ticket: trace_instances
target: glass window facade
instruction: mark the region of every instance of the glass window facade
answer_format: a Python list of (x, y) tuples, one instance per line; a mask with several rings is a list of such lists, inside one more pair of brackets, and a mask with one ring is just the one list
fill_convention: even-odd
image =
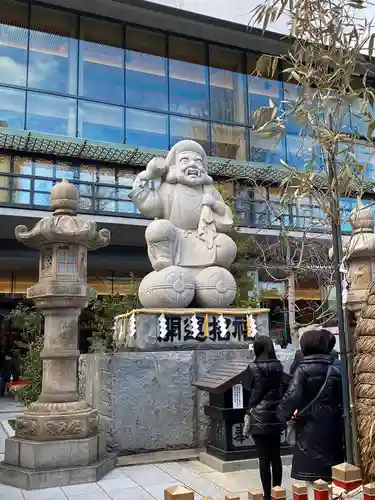
[(80, 193), (80, 210), (95, 213), (103, 213), (123, 215), (138, 215), (136, 208), (128, 197), (137, 172), (133, 169), (120, 167), (108, 167), (92, 165), (87, 163), (54, 161), (37, 157), (28, 157), (0, 155), (0, 205), (16, 205), (22, 208), (34, 208), (45, 209), (49, 207), (51, 188), (64, 177), (76, 185)]
[[(63, 178), (67, 178), (76, 185), (80, 193), (80, 211), (95, 214), (142, 217), (128, 197), (138, 170), (119, 166), (92, 165), (87, 162), (66, 162), (37, 157), (0, 155), (0, 206), (15, 206), (22, 208), (49, 209), (50, 193), (53, 186)], [(277, 229), (284, 228), (307, 230), (326, 233), (330, 231), (326, 215), (312, 198), (301, 199), (300, 203), (287, 206), (280, 203), (280, 189), (273, 186), (260, 186), (256, 187), (237, 182), (226, 182), (222, 181), (218, 184), (224, 188), (228, 195), (235, 198), (235, 205), (239, 225), (264, 229), (271, 228)], [(351, 211), (356, 206), (356, 198), (343, 198), (341, 202), (342, 218), (342, 230), (347, 233), (352, 230), (347, 220)], [(369, 199), (363, 199), (365, 204), (374, 203)], [(176, 124), (177, 135), (180, 126)], [(202, 128), (200, 138), (204, 133), (204, 128)]]
[(166, 45), (166, 37), (161, 34), (141, 29), (131, 28), (126, 29), (126, 103), (132, 106), (164, 111), (168, 111), (168, 85), (167, 68)]
[[(12, 0), (0, 0), (0, 126), (11, 128), (127, 145), (131, 147), (166, 150), (182, 139), (194, 139), (202, 145), (209, 155), (221, 158), (278, 165), (282, 159), (302, 169), (313, 157), (317, 168), (322, 166), (321, 151), (314, 151), (311, 139), (301, 136), (301, 127), (296, 121), (288, 120), (285, 138), (280, 142), (262, 137), (252, 128), (254, 111), (273, 102), (282, 110), (298, 91), (296, 85), (282, 81), (281, 72), (271, 78), (255, 77), (257, 54), (166, 33), (80, 15), (76, 13)], [(81, 210), (95, 213), (138, 214), (128, 197), (135, 174), (131, 169), (91, 165), (87, 163), (68, 163), (36, 158), (0, 156), (0, 204), (44, 208), (48, 206), (50, 189), (63, 176), (75, 183), (80, 191)], [(279, 192), (264, 187), (265, 196), (246, 188), (237, 192), (237, 209), (244, 225), (276, 227), (281, 224), (277, 217), (271, 217), (267, 206), (271, 203), (276, 214), (279, 201)], [(304, 228), (314, 225), (318, 229), (323, 216), (312, 200), (305, 200), (285, 214), (284, 224)], [(361, 101), (345, 108), (343, 133), (365, 133), (366, 125), (360, 119)], [(355, 152), (366, 176), (375, 178), (375, 160), (372, 150), (365, 146), (358, 146)], [(343, 214), (352, 209), (352, 200), (343, 200)], [(347, 223), (342, 230), (350, 230)]]
[[(286, 138), (280, 143), (260, 137), (252, 128), (252, 117), (255, 110), (262, 106), (268, 106), (271, 99), (280, 109), (285, 105), (284, 101), (293, 97), (297, 91), (296, 86), (282, 81), (281, 73), (269, 78), (255, 76), (255, 67), (259, 54), (204, 42), (167, 33), (81, 15), (73, 12), (10, 0), (1, 0), (0, 5), (0, 122), (12, 129), (22, 129), (71, 137), (125, 144), (129, 146), (166, 150), (181, 139), (188, 138), (196, 140), (202, 144), (209, 155), (241, 161), (278, 164), (282, 159), (303, 167), (309, 154), (309, 147), (302, 156), (298, 137), (302, 128), (292, 120), (288, 121)], [(348, 106), (346, 130), (363, 132), (366, 126), (357, 119), (361, 103)]]

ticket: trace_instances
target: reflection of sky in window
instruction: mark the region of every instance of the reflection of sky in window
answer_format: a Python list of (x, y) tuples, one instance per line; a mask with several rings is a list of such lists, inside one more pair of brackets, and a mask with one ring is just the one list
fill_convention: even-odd
[(245, 118), (245, 75), (238, 73), (216, 68), (210, 68), (211, 116), (212, 120), (218, 120), (238, 122), (244, 122)]
[(124, 112), (123, 108), (119, 107), (81, 101), (79, 104), (79, 115), (78, 113), (79, 124), (78, 128), (79, 132), (79, 136), (88, 139), (110, 142), (120, 143), (124, 143)]
[(38, 31), (30, 31), (30, 38), (29, 67), (29, 87), (58, 92), (75, 94), (77, 83), (77, 40)]
[(209, 124), (206, 122), (179, 117), (172, 116), (170, 119), (170, 136), (171, 146), (183, 139), (191, 139), (196, 141), (203, 145), (207, 149), (209, 146), (208, 140), (209, 132)]
[(366, 147), (368, 146), (358, 146), (356, 147), (356, 151), (355, 155), (357, 160), (359, 164), (363, 167), (365, 175), (370, 178), (375, 179), (375, 152), (374, 148)]
[(76, 100), (68, 98), (29, 92), (27, 104), (27, 129), (52, 134), (70, 136), (76, 136)]
[(282, 97), (282, 82), (254, 76), (248, 76), (248, 85), (250, 120), (251, 124), (253, 114), (259, 107), (268, 107), (270, 104), (270, 100), (279, 108), (278, 115), (281, 111), (280, 109)]
[(26, 83), (27, 44), (28, 30), (23, 28), (2, 24), (0, 26), (0, 82), (24, 86)]
[(20, 129), (24, 129), (25, 96), (25, 92), (19, 90), (4, 88), (0, 88), (0, 119), (7, 123), (8, 128)]
[[(294, 165), (298, 169), (303, 169), (306, 163), (311, 160), (313, 148), (315, 147), (315, 158), (313, 166), (319, 171), (322, 167), (320, 152), (320, 148), (315, 144), (311, 137), (306, 136), (302, 136), (291, 134), (287, 134), (286, 139), (286, 145), (287, 161), (290, 165)], [(311, 168), (311, 165), (308, 166)]]
[(201, 65), (170, 59), (170, 101), (171, 111), (178, 113), (201, 117), (208, 117), (208, 98), (209, 92), (207, 78), (207, 68)]
[(168, 110), (168, 88), (166, 72), (167, 62), (166, 58), (128, 50), (126, 54), (126, 96), (127, 104), (134, 106), (145, 107), (160, 110)]
[(340, 208), (342, 212), (341, 218), (342, 222), (341, 227), (342, 231), (346, 232), (350, 232), (351, 230), (351, 226), (349, 222), (346, 222), (350, 215), (350, 212), (357, 207), (357, 200), (352, 198), (340, 198)]
[(126, 109), (126, 144), (134, 147), (141, 146), (153, 149), (167, 150), (169, 146), (168, 141), (167, 118), (165, 115), (129, 109)]
[(80, 95), (93, 99), (121, 104), (124, 102), (124, 71), (123, 67), (124, 51), (122, 48), (115, 47), (84, 41), (80, 41), (81, 64), (80, 75)]
[(269, 139), (264, 137), (260, 134), (254, 130), (250, 130), (250, 145), (251, 149), (250, 156), (251, 161), (252, 161), (270, 164), (279, 164), (281, 159), (285, 160), (285, 138), (280, 141), (273, 138)]

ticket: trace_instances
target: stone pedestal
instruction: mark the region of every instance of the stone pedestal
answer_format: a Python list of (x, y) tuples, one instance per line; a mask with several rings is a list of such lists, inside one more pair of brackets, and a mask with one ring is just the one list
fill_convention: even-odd
[(38, 310), (42, 313), (44, 320), (44, 346), (41, 356), (43, 363), (42, 391), (38, 399), (16, 421), (15, 437), (6, 440), (4, 461), (0, 465), (0, 482), (25, 489), (33, 489), (96, 481), (115, 466), (115, 456), (107, 454), (105, 435), (99, 433), (97, 411), (85, 401), (78, 398), (78, 323), (81, 310), (86, 307), (90, 298), (95, 296), (95, 291), (86, 283), (87, 250), (107, 245), (111, 236), (107, 230), (97, 232), (95, 222), (87, 222), (76, 216), (78, 193), (75, 187), (64, 181), (51, 190), (51, 206), (54, 210), (53, 216), (43, 219), (29, 232), (25, 226), (17, 226), (16, 239), (31, 247), (40, 249), (39, 282), (28, 289), (28, 298), (33, 299)]
[[(208, 401), (208, 394), (194, 387), (193, 383), (211, 371), (226, 364), (252, 361), (252, 339), (247, 335), (246, 316), (247, 311), (234, 309), (217, 311), (184, 309), (173, 315), (165, 313), (167, 332), (161, 339), (159, 321), (162, 311), (134, 311), (136, 330), (133, 336), (129, 326), (131, 313), (126, 323), (127, 335), (119, 352), (104, 354), (83, 354), (80, 360), (80, 393), (99, 413), (99, 428), (107, 432), (108, 445), (119, 453), (128, 456), (140, 453), (147, 453), (165, 450), (175, 450), (198, 449), (208, 443), (210, 426), (210, 420), (203, 410)], [(268, 310), (252, 310), (252, 314), (259, 333), (268, 335)], [(221, 312), (228, 323), (228, 333), (222, 336), (217, 325)], [(198, 321), (199, 329), (195, 338), (188, 323), (194, 313)], [(290, 351), (288, 360), (283, 360), (290, 366), (295, 353)], [(204, 331), (205, 312), (208, 317), (208, 331)]]

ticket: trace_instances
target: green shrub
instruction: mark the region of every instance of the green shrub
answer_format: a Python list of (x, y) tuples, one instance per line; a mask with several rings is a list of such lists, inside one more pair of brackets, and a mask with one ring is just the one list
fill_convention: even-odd
[(36, 311), (35, 308), (25, 306), (20, 303), (11, 313), (9, 317), (15, 327), (19, 329), (21, 333), (21, 341), (15, 343), (20, 349), (20, 365), (21, 377), (31, 382), (31, 385), (23, 388), (17, 389), (17, 394), (21, 402), (27, 406), (31, 403), (37, 400), (42, 388), (42, 361), (40, 358), (40, 354), (43, 348), (43, 332), (41, 326), (41, 314)]
[(103, 296), (92, 300), (89, 305), (89, 309), (88, 313), (92, 313), (88, 324), (93, 334), (89, 339), (91, 352), (109, 352), (114, 351), (113, 334), (114, 319), (116, 315), (122, 314), (137, 308), (140, 306), (138, 298), (138, 285), (131, 274), (131, 294), (124, 296), (116, 294)]

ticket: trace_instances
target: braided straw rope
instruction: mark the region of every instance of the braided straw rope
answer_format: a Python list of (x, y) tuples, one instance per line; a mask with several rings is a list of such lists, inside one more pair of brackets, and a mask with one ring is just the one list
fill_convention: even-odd
[(362, 311), (361, 317), (355, 329), (355, 354), (353, 362), (354, 385), (356, 402), (355, 407), (357, 416), (358, 436), (363, 471), (366, 481), (375, 481), (375, 304), (375, 283), (373, 282), (370, 287), (367, 299)]

